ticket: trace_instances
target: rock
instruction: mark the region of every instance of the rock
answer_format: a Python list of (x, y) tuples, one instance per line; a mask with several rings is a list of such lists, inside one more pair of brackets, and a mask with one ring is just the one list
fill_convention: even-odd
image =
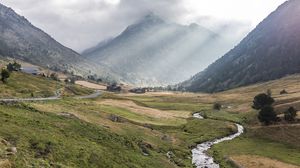
[(10, 147), (9, 149), (8, 147), (6, 151), (9, 153), (16, 154), (17, 152), (17, 148), (15, 147)]
[(116, 122), (120, 122), (121, 123), (122, 122), (122, 118), (118, 116), (114, 115), (110, 115), (109, 118), (111, 121)]
[(61, 116), (72, 119), (78, 119), (78, 117), (77, 117), (73, 114), (66, 112), (62, 112), (57, 115)]
[(167, 135), (163, 135), (163, 137), (161, 139), (164, 141), (172, 141), (172, 139)]
[(167, 154), (166, 154), (169, 159), (173, 158), (174, 156), (175, 158), (175, 154), (171, 151), (168, 151)]
[(3, 139), (2, 138), (1, 143), (7, 146), (11, 145), (10, 144), (9, 142)]

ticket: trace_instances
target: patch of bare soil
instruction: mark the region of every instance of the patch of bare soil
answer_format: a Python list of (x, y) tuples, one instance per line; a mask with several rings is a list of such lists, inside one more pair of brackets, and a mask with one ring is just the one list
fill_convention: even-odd
[(7, 160), (0, 160), (0, 168), (11, 168), (12, 166), (9, 160), (5, 159)]
[(100, 104), (118, 107), (127, 109), (135, 113), (140, 114), (141, 114), (156, 118), (175, 118), (179, 117), (184, 118), (188, 118), (190, 115), (190, 113), (186, 111), (165, 111), (151, 108), (140, 106), (136, 104), (132, 101), (128, 100), (106, 100), (99, 102)]
[(300, 168), (299, 166), (294, 165), (278, 161), (279, 160), (276, 160), (264, 157), (258, 156), (246, 155), (242, 155), (240, 156), (235, 156), (231, 157), (232, 160), (242, 167), (247, 168)]
[(85, 87), (92, 89), (102, 90), (106, 90), (106, 86), (104, 85), (97, 84), (85, 81), (77, 81), (74, 83), (82, 86)]

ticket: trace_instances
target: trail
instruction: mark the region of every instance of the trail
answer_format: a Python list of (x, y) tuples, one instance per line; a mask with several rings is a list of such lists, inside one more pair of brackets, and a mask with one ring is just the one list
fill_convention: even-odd
[[(231, 135), (223, 138), (217, 139), (199, 144), (198, 144), (196, 148), (192, 149), (192, 163), (198, 168), (220, 168), (219, 164), (215, 163), (213, 157), (209, 156), (207, 153), (207, 152), (213, 145), (226, 141), (232, 140), (237, 137), (238, 137), (244, 132), (244, 128), (242, 125), (236, 124), (236, 125), (238, 129), (237, 133)], [(196, 113), (192, 116), (195, 118), (202, 119), (204, 118), (199, 114), (201, 113)]]
[[(59, 100), (61, 99), (61, 89), (55, 92), (55, 96), (48, 97), (44, 98), (18, 98), (4, 99), (0, 99), (0, 102), (20, 102), (41, 101)], [(90, 99), (95, 98), (101, 95), (102, 94), (101, 92), (97, 90), (95, 93), (85, 96), (78, 96), (73, 98), (82, 99)]]
[(102, 93), (102, 91), (101, 93), (98, 89), (96, 92), (95, 90), (95, 93), (85, 96), (80, 96), (74, 98), (81, 99), (91, 99), (99, 97)]

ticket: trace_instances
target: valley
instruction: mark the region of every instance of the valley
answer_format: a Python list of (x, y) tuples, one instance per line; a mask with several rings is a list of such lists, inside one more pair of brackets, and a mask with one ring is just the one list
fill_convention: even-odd
[[(246, 0), (242, 2), (218, 1), (157, 1), (115, 0), (59, 1), (49, 0), (41, 2), (21, 2), (4, 0), (0, 4), (0, 168), (300, 168), (300, 28), (300, 0), (264, 1)], [(50, 33), (34, 26), (33, 23), (42, 27)], [(26, 20), (23, 14), (33, 21)]]
[[(251, 109), (251, 101), (256, 94), (263, 92), (267, 89), (271, 89), (277, 103), (275, 107), (281, 107), (286, 104), (296, 106), (300, 98), (299, 93), (300, 88), (297, 84), (300, 78), (296, 75), (274, 81), (214, 94), (187, 93), (175, 92), (151, 92), (141, 95), (129, 93), (111, 93), (103, 91), (99, 97), (88, 99), (78, 99), (77, 96), (85, 96), (94, 92), (93, 90), (75, 85), (71, 86), (80, 90), (79, 95), (62, 94), (62, 99), (58, 100), (24, 102), (16, 103), (8, 103), (2, 102), (0, 106), (1, 123), (0, 130), (0, 136), (8, 145), (2, 144), (0, 155), (0, 167), (26, 167), (30, 165), (48, 167), (157, 167), (192, 167), (192, 149), (197, 144), (234, 134), (237, 130), (234, 122), (242, 124), (245, 128), (245, 133), (231, 141), (226, 141), (213, 146), (208, 152), (221, 167), (236, 167), (236, 165), (247, 165), (245, 158), (251, 161), (252, 165), (263, 164), (268, 168), (269, 163), (273, 165), (287, 165), (291, 167), (299, 167), (299, 124), (285, 124), (266, 126), (261, 126), (257, 119), (257, 113)], [(16, 147), (17, 153), (9, 156), (5, 149), (11, 146)], [(26, 74), (16, 72), (9, 82), (13, 82)], [(200, 112), (206, 119), (200, 120), (192, 117), (194, 112)], [(214, 102), (222, 103), (222, 107), (220, 111), (212, 109)], [(63, 88), (67, 85), (61, 82), (53, 82), (55, 86)], [(282, 95), (278, 93), (285, 88), (290, 94)], [(36, 86), (36, 90), (42, 89), (43, 85)], [(41, 83), (49, 79), (40, 79)], [(285, 83), (284, 88), (281, 83)], [(18, 95), (22, 93), (14, 93)]]

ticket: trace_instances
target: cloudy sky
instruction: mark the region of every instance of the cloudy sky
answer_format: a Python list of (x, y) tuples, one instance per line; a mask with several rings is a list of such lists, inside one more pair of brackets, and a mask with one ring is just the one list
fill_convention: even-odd
[(36, 26), (42, 29), (63, 44), (79, 52), (98, 43), (102, 40), (118, 35), (122, 31), (130, 24), (134, 23), (148, 13), (152, 12), (160, 16), (165, 19), (182, 24), (197, 23), (212, 30), (225, 35), (230, 36), (235, 40), (240, 39), (248, 32), (252, 29), (270, 13), (287, 0), (1, 0), (1, 3), (12, 8), (18, 13), (24, 16)]

